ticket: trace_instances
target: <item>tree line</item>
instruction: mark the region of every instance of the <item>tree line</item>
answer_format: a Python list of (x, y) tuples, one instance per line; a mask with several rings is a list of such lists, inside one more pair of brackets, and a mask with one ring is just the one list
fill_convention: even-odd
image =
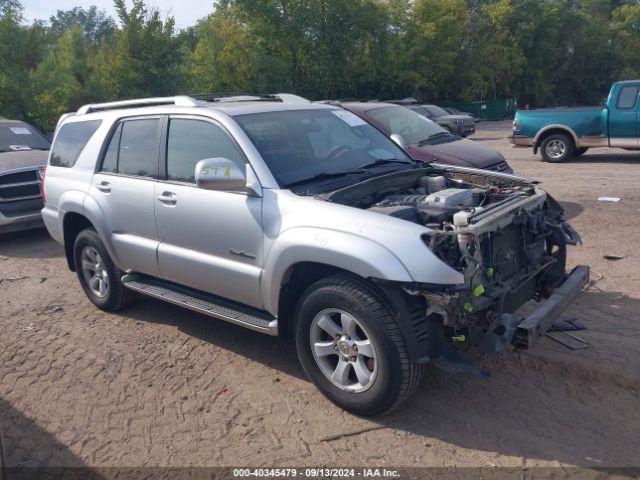
[(198, 92), (291, 92), (314, 99), (376, 99), (412, 97), (438, 103), (510, 97), (532, 106), (588, 104), (601, 101), (612, 81), (640, 77), (640, 0), (219, 0), (195, 26), (178, 30), (172, 17), (163, 18), (158, 11), (147, 7), (143, 0), (114, 0), (117, 17), (113, 19), (95, 7), (59, 11), (49, 19), (25, 23), (20, 0), (0, 0), (0, 116), (29, 120), (45, 130), (52, 130), (59, 115), (95, 101)]

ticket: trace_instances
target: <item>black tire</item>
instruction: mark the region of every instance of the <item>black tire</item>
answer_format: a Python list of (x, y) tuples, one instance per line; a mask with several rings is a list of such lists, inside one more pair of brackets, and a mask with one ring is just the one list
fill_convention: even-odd
[[(114, 264), (96, 231), (92, 229), (85, 229), (77, 235), (74, 245), (74, 261), (76, 273), (83, 289), (88, 298), (101, 310), (112, 312), (122, 309), (132, 304), (137, 297), (136, 292), (126, 288), (121, 281), (124, 272), (120, 271)], [(86, 247), (91, 247), (98, 252), (104, 265), (104, 270), (108, 279), (108, 287), (104, 296), (100, 297), (92, 290), (87, 281), (83, 272), (81, 255), (83, 251)]]
[(540, 149), (543, 160), (547, 162), (554, 163), (562, 162), (573, 156), (575, 149), (573, 142), (569, 135), (560, 133), (552, 134), (544, 138), (540, 145)]
[[(300, 300), (295, 312), (296, 324), (296, 347), (301, 364), (307, 375), (319, 390), (331, 401), (338, 406), (354, 414), (365, 416), (379, 415), (395, 408), (410, 396), (418, 386), (423, 375), (423, 366), (413, 363), (409, 357), (401, 332), (392, 312), (378, 292), (365, 281), (357, 277), (345, 274), (338, 274), (318, 281), (307, 289)], [(332, 308), (341, 310), (356, 318), (365, 329), (377, 355), (377, 372), (369, 387), (364, 391), (356, 393), (339, 388), (324, 374), (314, 357), (311, 346), (312, 324), (317, 315), (324, 310)]]
[(587, 147), (581, 147), (574, 150), (573, 156), (580, 156), (587, 152), (590, 149)]

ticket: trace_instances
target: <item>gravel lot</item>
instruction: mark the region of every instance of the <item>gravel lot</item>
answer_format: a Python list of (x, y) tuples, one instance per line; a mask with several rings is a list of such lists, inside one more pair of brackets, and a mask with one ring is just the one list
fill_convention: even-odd
[[(519, 174), (542, 180), (546, 189), (562, 202), (575, 229), (582, 234), (584, 245), (570, 250), (570, 264), (590, 264), (594, 282), (567, 314), (589, 327), (579, 334), (594, 347), (572, 352), (545, 337), (537, 349), (476, 358), (493, 374), (489, 380), (455, 377), (430, 369), (417, 394), (394, 413), (374, 420), (353, 417), (327, 402), (304, 376), (292, 345), (154, 300), (143, 300), (120, 314), (101, 313), (83, 295), (74, 273), (67, 270), (62, 248), (41, 231), (0, 237), (0, 418), (9, 466), (210, 466), (217, 465), (286, 466), (535, 466), (539, 465), (640, 466), (640, 160), (640, 155), (610, 150), (593, 150), (577, 160), (557, 165), (543, 163), (527, 149), (514, 149), (507, 143), (510, 122), (483, 123), (473, 139), (501, 151)], [(625, 260), (610, 261), (603, 258), (604, 253), (624, 253)], [(618, 204), (597, 202), (599, 196), (622, 197)]]

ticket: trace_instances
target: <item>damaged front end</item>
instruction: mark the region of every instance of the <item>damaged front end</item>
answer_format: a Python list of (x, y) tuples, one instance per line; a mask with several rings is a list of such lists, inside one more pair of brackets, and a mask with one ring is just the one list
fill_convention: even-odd
[[(530, 348), (538, 337), (515, 335), (522, 318), (513, 313), (527, 301), (533, 299), (540, 301), (549, 298), (566, 280), (566, 247), (580, 242), (579, 236), (564, 220), (562, 210), (555, 200), (544, 192), (533, 186), (525, 193), (512, 196), (492, 207), (467, 209), (456, 213), (451, 224), (426, 236), (425, 241), (438, 257), (464, 274), (466, 288), (453, 293), (422, 291), (431, 312), (439, 314), (451, 338), (464, 339), (478, 345), (482, 352), (498, 352), (513, 343), (520, 347)], [(584, 283), (589, 276), (585, 266), (580, 270)]]
[[(430, 229), (423, 236), (424, 243), (443, 262), (463, 275), (465, 284), (458, 285), (404, 284), (402, 289), (412, 297), (422, 299), (432, 335), (428, 361), (452, 373), (465, 371), (479, 377), (487, 373), (451, 346), (456, 342), (477, 346), (482, 353), (499, 352), (510, 346), (529, 349), (560, 315), (588, 282), (589, 274), (588, 266), (577, 267), (570, 275), (566, 273), (567, 246), (581, 243), (580, 237), (565, 220), (563, 209), (553, 198), (531, 181), (508, 175), (453, 167), (432, 168), (415, 178), (409, 185), (398, 188), (391, 179), (388, 185), (378, 185), (374, 193), (364, 196), (348, 195), (340, 201), (368, 210), (421, 224)], [(531, 299), (544, 303), (525, 319), (515, 312)]]

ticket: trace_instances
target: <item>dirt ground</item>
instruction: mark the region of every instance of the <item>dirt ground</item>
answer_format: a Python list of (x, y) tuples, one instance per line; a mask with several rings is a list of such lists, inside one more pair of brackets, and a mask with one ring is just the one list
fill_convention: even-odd
[[(572, 352), (545, 337), (536, 350), (475, 357), (493, 375), (488, 381), (449, 375), (430, 368), (417, 394), (395, 412), (374, 420), (357, 418), (338, 409), (322, 397), (305, 377), (292, 345), (154, 300), (144, 300), (117, 315), (100, 312), (85, 298), (74, 274), (66, 268), (62, 248), (43, 231), (0, 237), (0, 417), (9, 465), (94, 466), (384, 466), (640, 466), (640, 155), (598, 148), (566, 164), (544, 164), (527, 149), (513, 149), (507, 141), (510, 122), (483, 123), (473, 139), (501, 151), (519, 174), (542, 180), (545, 188), (563, 204), (573, 226), (582, 236), (585, 245), (570, 250), (570, 264), (590, 264), (594, 283), (567, 312), (589, 328), (579, 334), (594, 347)], [(599, 196), (622, 197), (618, 204), (597, 202)], [(609, 261), (602, 257), (609, 252), (626, 255), (625, 260)]]

